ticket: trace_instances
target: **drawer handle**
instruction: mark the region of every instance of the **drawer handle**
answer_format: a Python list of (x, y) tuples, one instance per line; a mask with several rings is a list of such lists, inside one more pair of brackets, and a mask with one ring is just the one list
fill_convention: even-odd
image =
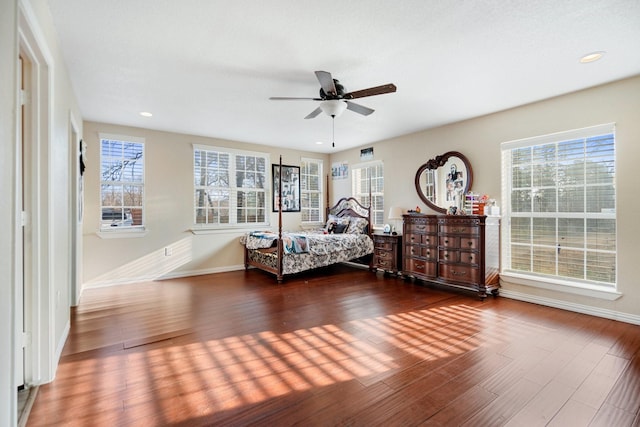
[(461, 271), (452, 270), (451, 272), (453, 276), (462, 276), (466, 275), (466, 271), (465, 270)]
[(426, 227), (424, 226), (417, 226), (416, 228), (419, 230), (425, 230)]
[(425, 238), (426, 243), (429, 243), (430, 241), (431, 240), (427, 238), (426, 240)]
[(471, 246), (469, 247), (473, 246), (473, 242), (471, 241), (470, 241), (468, 242), (468, 246)]
[(473, 256), (470, 255), (469, 257), (469, 261), (473, 261)]
[(452, 228), (452, 230), (451, 231), (455, 233), (461, 233), (465, 231), (465, 228)]
[(415, 254), (415, 251), (413, 247), (411, 249), (411, 254)]
[(389, 255), (388, 254), (387, 252), (383, 252), (379, 254), (380, 257), (385, 258)]
[(425, 265), (424, 264), (420, 264), (416, 263), (415, 266), (416, 264), (416, 268), (421, 269), (423, 269)]
[(412, 241), (416, 240), (415, 239), (412, 235), (411, 240)]
[(427, 251), (426, 254), (428, 257), (430, 255), (430, 251)]
[(444, 240), (444, 243), (447, 244), (448, 244), (449, 241), (448, 240)]
[(448, 258), (448, 253), (445, 253), (444, 256), (444, 258)]

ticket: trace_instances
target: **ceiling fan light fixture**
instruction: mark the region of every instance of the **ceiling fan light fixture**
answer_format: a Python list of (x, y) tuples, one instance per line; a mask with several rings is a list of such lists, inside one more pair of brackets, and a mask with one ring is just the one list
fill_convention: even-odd
[(605, 52), (603, 51), (595, 51), (597, 52), (592, 52), (581, 57), (579, 61), (581, 63), (589, 63), (594, 62), (600, 59), (604, 56)]
[(345, 101), (341, 100), (325, 100), (320, 103), (320, 107), (323, 112), (328, 115), (332, 117), (338, 117), (347, 109), (347, 105)]

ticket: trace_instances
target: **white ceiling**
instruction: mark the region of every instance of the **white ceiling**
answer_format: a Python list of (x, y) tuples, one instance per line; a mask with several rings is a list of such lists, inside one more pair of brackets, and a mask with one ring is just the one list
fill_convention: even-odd
[[(352, 0), (348, 1), (268, 0), (48, 0), (64, 56), (84, 120), (89, 120), (320, 152), (337, 151), (489, 113), (640, 74), (640, 1), (636, 0), (438, 0)], [(360, 99), (356, 102), (377, 110), (366, 117), (347, 110), (335, 120), (335, 148), (331, 148), (332, 134), (331, 118), (323, 114), (311, 120), (302, 119), (319, 105), (314, 101), (270, 101), (271, 96), (318, 97), (319, 86), (314, 70), (329, 71), (350, 91), (394, 82), (398, 92)], [(580, 65), (580, 56), (595, 51), (607, 51), (602, 60)], [(154, 113), (150, 119), (138, 115), (141, 110)]]

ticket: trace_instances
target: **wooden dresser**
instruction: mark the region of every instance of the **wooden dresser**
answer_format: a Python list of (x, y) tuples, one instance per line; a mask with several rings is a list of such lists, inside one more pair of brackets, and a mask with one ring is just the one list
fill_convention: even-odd
[(481, 298), (486, 297), (488, 291), (497, 296), (499, 285), (499, 217), (489, 217), (481, 215), (464, 216), (408, 214), (404, 216), (403, 239), (404, 245), (402, 267), (404, 276), (464, 289), (477, 291)]
[(401, 248), (402, 236), (400, 235), (384, 234), (374, 233), (373, 236), (374, 247), (373, 262), (373, 268), (382, 270), (396, 274), (402, 270), (401, 258), (402, 246)]

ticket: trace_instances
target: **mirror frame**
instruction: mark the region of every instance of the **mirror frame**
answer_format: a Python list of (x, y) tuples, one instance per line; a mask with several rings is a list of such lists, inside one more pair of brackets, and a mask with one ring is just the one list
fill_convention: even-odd
[(420, 183), (420, 179), (423, 172), (427, 170), (434, 170), (445, 165), (450, 158), (455, 157), (459, 158), (465, 166), (467, 172), (466, 185), (464, 189), (464, 194), (467, 194), (471, 190), (473, 179), (473, 172), (469, 161), (462, 153), (455, 151), (449, 151), (430, 160), (421, 166), (418, 170), (415, 177), (415, 184), (416, 190), (421, 200), (431, 209), (440, 213), (446, 213), (448, 209), (439, 206), (429, 200), (423, 192)]

